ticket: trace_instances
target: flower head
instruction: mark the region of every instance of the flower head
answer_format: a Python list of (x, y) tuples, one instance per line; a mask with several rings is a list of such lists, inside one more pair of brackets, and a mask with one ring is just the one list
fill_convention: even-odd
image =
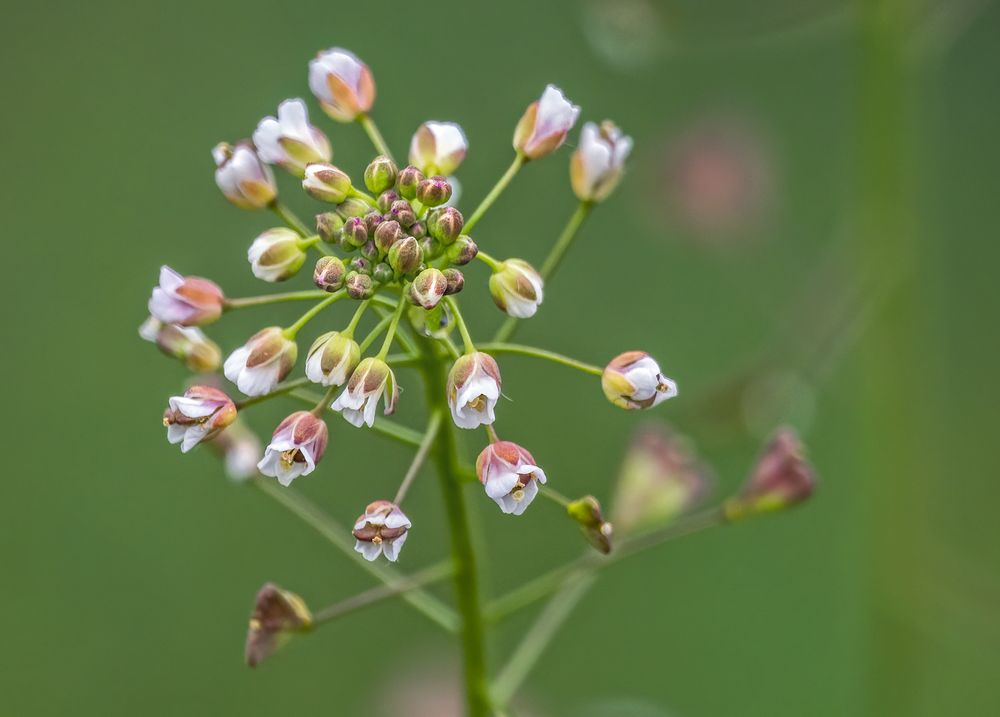
[(278, 107), (277, 118), (269, 116), (260, 121), (253, 135), (253, 140), (260, 159), (267, 163), (279, 165), (294, 175), (303, 176), (306, 165), (315, 162), (329, 162), (332, 157), (332, 150), (326, 136), (317, 128), (309, 124), (306, 104), (300, 98), (284, 100)]
[(496, 361), (488, 354), (481, 352), (473, 352), (457, 359), (448, 375), (446, 391), (447, 398), (454, 422), (459, 428), (470, 429), (495, 422), (494, 408), (501, 392), (501, 376)]
[(514, 148), (527, 159), (537, 159), (552, 153), (564, 142), (569, 131), (575, 123), (580, 111), (579, 107), (568, 101), (560, 89), (550, 84), (545, 89), (540, 99), (530, 104), (516, 127), (513, 143)]
[(201, 325), (213, 322), (221, 316), (224, 300), (224, 296), (220, 287), (210, 280), (193, 276), (183, 276), (164, 264), (160, 269), (159, 285), (154, 288), (148, 303), (150, 314), (163, 323), (185, 326)]
[(807, 500), (815, 490), (816, 478), (813, 468), (805, 459), (802, 443), (793, 429), (785, 427), (779, 430), (769, 442), (758, 459), (749, 478), (738, 495), (724, 504), (727, 519), (733, 520), (752, 514), (783, 509)]
[(602, 375), (602, 387), (607, 398), (617, 406), (627, 410), (634, 410), (650, 408), (678, 394), (676, 383), (663, 375), (657, 362), (645, 352), (637, 351), (630, 351), (619, 355), (608, 364)]
[(417, 167), (426, 175), (449, 175), (455, 172), (465, 157), (469, 145), (462, 129), (457, 123), (429, 121), (422, 124), (412, 137), (409, 154), (409, 163)]
[(342, 122), (351, 122), (370, 110), (376, 95), (375, 83), (367, 65), (349, 51), (339, 48), (332, 48), (318, 53), (316, 58), (309, 62), (309, 85), (312, 92), (316, 96), (325, 112), (333, 119)]
[(272, 654), (280, 647), (281, 638), (289, 633), (310, 631), (313, 624), (313, 617), (305, 603), (298, 595), (282, 589), (271, 583), (266, 583), (257, 594), (254, 609), (250, 618), (245, 650), (245, 660), (250, 667), (255, 667)]
[(479, 455), (476, 465), (478, 478), (485, 488), (486, 494), (496, 502), (504, 513), (518, 515), (522, 514), (538, 493), (538, 483), (546, 483), (545, 472), (537, 465), (529, 452), (517, 444), (506, 441), (498, 441), (487, 446)]
[(139, 328), (139, 337), (156, 344), (163, 353), (184, 362), (188, 369), (195, 372), (211, 372), (216, 370), (221, 362), (221, 349), (198, 328), (165, 323), (151, 316)]
[(271, 392), (290, 372), (297, 358), (297, 346), (295, 342), (286, 338), (281, 327), (269, 327), (260, 331), (249, 339), (245, 345), (237, 349), (226, 359), (223, 370), (226, 378), (235, 383), (242, 392), (249, 396), (259, 396)]
[(277, 189), (272, 171), (267, 165), (262, 162), (251, 143), (244, 141), (233, 146), (226, 143), (219, 143), (212, 151), (217, 168), (215, 174), (216, 183), (227, 199), (236, 206), (247, 209), (260, 209), (271, 203), (277, 197)]
[(394, 411), (398, 400), (399, 388), (392, 370), (383, 360), (369, 356), (361, 361), (351, 375), (346, 388), (330, 407), (334, 410), (341, 412), (346, 421), (357, 427), (365, 424), (369, 427), (373, 426), (378, 401), (384, 395), (384, 415), (391, 415)]
[(526, 261), (519, 259), (508, 259), (499, 266), (489, 278), (489, 288), (495, 304), (503, 311), (511, 316), (522, 319), (532, 317), (536, 312), (543, 299), (543, 280), (536, 270)]
[(581, 133), (580, 144), (572, 156), (570, 176), (574, 193), (581, 201), (592, 202), (602, 202), (614, 189), (620, 181), (625, 162), (632, 148), (632, 138), (625, 136), (611, 121), (605, 121), (599, 126), (594, 123), (586, 123)]
[(288, 486), (297, 477), (311, 473), (322, 457), (328, 441), (328, 429), (325, 422), (308, 411), (297, 411), (284, 419), (274, 431), (271, 442), (265, 449), (264, 455), (257, 467), (263, 475), (277, 478), (281, 485)]
[(267, 282), (278, 282), (286, 280), (296, 274), (305, 261), (307, 255), (303, 249), (300, 236), (290, 228), (279, 227), (265, 230), (253, 242), (248, 251), (248, 259), (254, 276)]
[(221, 390), (205, 386), (192, 386), (181, 396), (174, 396), (169, 399), (169, 405), (163, 416), (163, 423), (167, 430), (168, 441), (172, 444), (180, 444), (182, 452), (186, 453), (199, 443), (213, 438), (234, 421), (237, 415), (237, 409), (232, 400)]
[(305, 366), (305, 374), (310, 381), (326, 386), (340, 386), (346, 382), (360, 360), (360, 348), (352, 338), (342, 333), (333, 331), (322, 335), (315, 341), (309, 351)]
[(383, 553), (388, 561), (395, 562), (406, 539), (411, 523), (399, 507), (390, 501), (378, 500), (369, 504), (354, 526), (353, 534), (356, 539), (355, 550), (369, 561), (373, 561)]

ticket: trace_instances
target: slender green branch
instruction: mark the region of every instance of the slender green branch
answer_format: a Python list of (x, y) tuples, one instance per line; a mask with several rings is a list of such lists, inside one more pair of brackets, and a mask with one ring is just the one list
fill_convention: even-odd
[(442, 561), (403, 578), (395, 585), (382, 585), (374, 587), (357, 595), (345, 599), (314, 612), (314, 625), (320, 625), (376, 604), (387, 599), (401, 595), (415, 589), (433, 584), (451, 576), (452, 568), (450, 561)]
[(392, 316), (381, 348), (378, 354), (378, 359), (383, 360), (388, 354), (388, 352), (396, 333), (400, 318), (407, 302), (405, 293), (400, 298), (395, 311)]
[[(400, 347), (412, 357), (419, 357), (419, 352), (407, 336), (405, 332), (397, 332), (395, 338)], [(392, 315), (387, 311), (381, 306), (376, 309), (383, 318)], [(391, 301), (387, 299), (384, 301), (389, 304), (388, 308), (395, 309), (397, 305), (395, 301)]]
[(229, 311), (238, 309), (293, 301), (308, 300), (317, 300), (329, 296), (328, 292), (317, 290), (309, 290), (238, 298), (225, 300), (223, 307), (225, 311)]
[(502, 193), (527, 160), (522, 154), (518, 153), (510, 166), (474, 211), (470, 218), (465, 222), (463, 231), (468, 234)]
[(442, 421), (442, 413), (434, 410), (431, 415), (420, 446), (412, 461), (406, 474), (400, 485), (393, 502), (398, 505), (402, 502), (425, 461), (429, 451), (436, 437)]
[[(419, 447), (423, 438), (423, 434), (407, 427), (403, 426), (383, 417), (377, 417), (372, 428), (374, 432), (394, 439), (408, 446)], [(321, 398), (319, 394), (311, 391), (297, 389), (288, 393), (290, 396), (305, 403), (316, 404)]]
[(372, 329), (359, 345), (362, 355), (385, 330), (391, 321), (392, 316), (389, 315), (382, 318)]
[(394, 368), (398, 368), (418, 365), (423, 360), (419, 357), (410, 355), (411, 354), (397, 353), (388, 355), (385, 359), (386, 363), (387, 363)]
[(370, 195), (352, 186), (349, 196), (360, 199), (366, 203), (371, 207), (375, 209), (379, 207), (376, 199)]
[[(406, 579), (394, 570), (379, 564), (363, 560), (354, 550), (350, 531), (328, 516), (307, 498), (295, 489), (283, 487), (273, 480), (261, 478), (253, 480), (253, 484), (323, 536), (328, 541), (371, 575), (387, 585), (395, 587), (405, 583)], [(457, 630), (457, 618), (453, 611), (424, 590), (414, 589), (402, 594), (403, 599), (438, 625), (451, 632)]]
[(268, 205), (269, 209), (273, 212), (288, 226), (304, 237), (310, 236), (313, 232), (288, 208), (278, 200), (276, 199)]
[(384, 138), (374, 122), (368, 114), (362, 114), (358, 116), (357, 120), (368, 136), (374, 146), (379, 153), (387, 157), (395, 163), (395, 160)]
[(246, 398), (236, 404), (238, 410), (244, 410), (244, 409), (272, 398), (292, 392), (299, 388), (310, 384), (309, 379), (303, 377), (280, 384), (273, 390), (269, 393), (258, 396)]
[(463, 341), (464, 349), (466, 353), (474, 353), (476, 349), (469, 332), (468, 328), (460, 311), (457, 300), (450, 296), (444, 298), (453, 315)]
[(348, 338), (352, 337), (355, 330), (363, 315), (370, 304), (370, 300), (365, 300), (360, 303), (348, 325), (341, 333)]
[(603, 372), (602, 368), (547, 350), (530, 346), (515, 344), (493, 342), (480, 345), (480, 350), (489, 353), (510, 353), (544, 359), (594, 375), (601, 376)]
[(499, 270), (503, 262), (480, 250), (476, 255), (476, 258), (485, 263), (495, 272)]
[(568, 507), (572, 501), (568, 497), (548, 486), (542, 484), (539, 491), (542, 496), (556, 503), (564, 508)]
[(290, 339), (294, 338), (303, 327), (324, 309), (333, 303), (347, 296), (347, 291), (342, 289), (331, 294), (307, 311), (294, 323), (290, 326), (284, 329), (284, 335)]

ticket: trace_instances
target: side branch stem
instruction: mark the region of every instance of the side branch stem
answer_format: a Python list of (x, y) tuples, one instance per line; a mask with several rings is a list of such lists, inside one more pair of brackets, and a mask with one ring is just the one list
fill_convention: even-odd
[(524, 164), (526, 160), (524, 156), (518, 153), (510, 166), (474, 211), (471, 217), (465, 222), (463, 230), (466, 234), (470, 233), (472, 229), (479, 221), (508, 185)]
[(361, 114), (357, 120), (368, 136), (374, 146), (379, 153), (386, 156), (395, 163), (395, 160), (384, 138), (376, 125), (369, 115), (365, 114)]
[(303, 222), (289, 209), (276, 199), (267, 206), (287, 225), (303, 237), (307, 237), (313, 234)]
[(480, 350), (490, 353), (510, 353), (544, 359), (594, 375), (601, 376), (603, 372), (603, 368), (540, 348), (524, 345), (499, 342), (492, 342), (478, 346)]

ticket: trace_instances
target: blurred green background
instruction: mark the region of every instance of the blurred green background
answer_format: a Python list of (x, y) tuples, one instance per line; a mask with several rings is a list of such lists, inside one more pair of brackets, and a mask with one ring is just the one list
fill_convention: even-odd
[[(600, 364), (623, 349), (646, 348), (680, 382), (681, 396), (650, 415), (624, 414), (607, 404), (594, 380), (526, 359), (504, 358), (503, 433), (531, 447), (560, 491), (608, 498), (629, 436), (644, 420), (668, 421), (697, 441), (722, 494), (737, 487), (764, 437), (783, 420), (801, 429), (823, 481), (816, 499), (795, 512), (690, 538), (609, 571), (546, 653), (526, 687), (532, 714), (661, 716), (1000, 715), (995, 676), (1000, 650), (996, 458), (997, 242), (1000, 10), (985, 0), (840, 4), (828, 0), (672, 1), (355, 3), (162, 2), (7, 3), (0, 32), (4, 105), (0, 141), (7, 180), (0, 198), (5, 270), (4, 431), (8, 465), (1, 498), (0, 713), (12, 715), (444, 714), (431, 708), (392, 708), (407, 684), (446, 694), (453, 646), (400, 603), (385, 604), (301, 639), (256, 672), (241, 663), (245, 626), (256, 588), (273, 579), (319, 607), (371, 585), (363, 573), (261, 494), (229, 482), (208, 450), (184, 456), (165, 442), (159, 414), (186, 374), (135, 335), (160, 263), (215, 279), (235, 297), (267, 290), (249, 274), (244, 249), (273, 218), (231, 208), (214, 188), (210, 147), (243, 137), (286, 96), (307, 96), (306, 65), (317, 49), (351, 47), (372, 66), (379, 92), (374, 115), (399, 156), (424, 119), (458, 120), (472, 143), (460, 176), (468, 210), (508, 165), (513, 124), (548, 81), (560, 85), (591, 121), (611, 117), (636, 140), (630, 172), (616, 194), (596, 213), (522, 338)], [(475, 233), (487, 252), (539, 261), (574, 206), (566, 174), (571, 147), (526, 169)], [(470, 489), (491, 592), (497, 593), (579, 552), (579, 535), (544, 501), (515, 522)], [(296, 485), (344, 523), (395, 487), (408, 461), (406, 450), (332, 419), (329, 455), (318, 473)], [(437, 487), (428, 473), (414, 488), (406, 508), (415, 523), (403, 567), (428, 565), (446, 550)], [(336, 162), (358, 176), (372, 153), (359, 128), (332, 124), (314, 108), (313, 120), (332, 137)], [(209, 332), (229, 351), (276, 313), (284, 320), (301, 312), (296, 306), (234, 314)], [(467, 271), (466, 313), (483, 336), (500, 320), (485, 291), (486, 269)], [(493, 664), (499, 664), (530, 619), (526, 614), (493, 636)], [(419, 379), (404, 373), (403, 421), (419, 427)], [(294, 405), (275, 401), (250, 418), (262, 434)], [(304, 214), (310, 205), (282, 175), (284, 196)]]

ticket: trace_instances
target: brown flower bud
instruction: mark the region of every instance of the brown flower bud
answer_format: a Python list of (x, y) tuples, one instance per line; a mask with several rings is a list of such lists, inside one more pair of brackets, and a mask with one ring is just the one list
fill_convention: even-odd
[(458, 269), (452, 268), (448, 268), (443, 271), (447, 284), (445, 293), (448, 295), (456, 294), (462, 291), (464, 287), (464, 275)]
[(415, 199), (418, 185), (425, 179), (424, 175), (417, 167), (410, 165), (401, 170), (398, 175), (397, 184), (399, 195), (406, 199)]
[(447, 288), (447, 280), (443, 272), (435, 268), (429, 268), (422, 271), (414, 280), (409, 289), (409, 297), (412, 302), (421, 306), (426, 309), (432, 309), (440, 302)]
[(416, 221), (408, 229), (409, 234), (418, 240), (425, 237), (427, 234), (426, 226), (424, 222)]
[(416, 222), (417, 218), (415, 213), (412, 207), (408, 201), (401, 199), (392, 204), (386, 218), (398, 221), (402, 227), (407, 228)]
[(419, 267), (423, 260), (423, 255), (419, 244), (414, 237), (406, 237), (392, 245), (388, 253), (388, 263), (397, 276), (404, 276), (414, 273)]
[(364, 201), (355, 197), (350, 197), (337, 205), (336, 210), (341, 217), (346, 220), (352, 217), (363, 217), (368, 213), (370, 206)]
[(425, 179), (417, 185), (416, 194), (416, 198), (424, 205), (430, 207), (436, 207), (444, 204), (452, 197), (452, 188), (445, 177), (440, 176), (436, 176), (431, 178)]
[(249, 667), (255, 667), (272, 654), (279, 648), (283, 637), (287, 637), (288, 633), (307, 632), (312, 628), (313, 620), (311, 613), (303, 600), (296, 594), (286, 591), (271, 583), (267, 583), (260, 590), (257, 595), (254, 609), (250, 618), (245, 650), (245, 659)]
[(388, 212), (393, 202), (400, 199), (400, 195), (392, 189), (388, 189), (380, 194), (377, 199), (377, 204), (380, 211), (384, 213)]
[(815, 490), (816, 482), (814, 470), (804, 457), (803, 446), (794, 430), (786, 427), (779, 430), (770, 441), (758, 459), (749, 478), (738, 495), (727, 501), (724, 508), (727, 519), (733, 521), (755, 514), (788, 508), (808, 499)]
[(328, 292), (334, 292), (343, 287), (345, 278), (346, 270), (344, 264), (339, 258), (332, 256), (323, 256), (316, 263), (313, 275), (314, 284), (319, 288)]
[(386, 254), (396, 242), (400, 241), (404, 237), (404, 233), (399, 223), (394, 220), (389, 220), (381, 223), (375, 231), (374, 238), (376, 246), (381, 254)]
[(390, 188), (395, 184), (398, 172), (396, 165), (391, 159), (381, 154), (371, 162), (366, 169), (364, 175), (364, 181), (367, 188), (372, 192), (377, 194)]
[(465, 265), (474, 260), (478, 253), (478, 248), (474, 241), (467, 235), (460, 235), (455, 242), (448, 247), (447, 254), (450, 263), (461, 266)]
[(344, 220), (335, 212), (325, 212), (316, 215), (316, 228), (317, 232), (323, 241), (330, 244), (340, 244), (342, 236), (341, 231), (344, 225)]
[(374, 211), (369, 211), (364, 217), (367, 230), (369, 235), (373, 235), (376, 229), (384, 220), (383, 216), (380, 212)]
[(464, 223), (464, 218), (460, 211), (453, 207), (446, 207), (433, 213), (428, 221), (428, 230), (430, 234), (444, 244), (452, 244), (461, 234)]
[(348, 295), (353, 299), (358, 300), (370, 299), (374, 292), (374, 284), (371, 277), (365, 274), (353, 271), (348, 274), (346, 281), (346, 287)]
[(342, 233), (342, 237), (345, 244), (351, 247), (358, 248), (364, 245), (368, 240), (368, 231), (365, 219), (360, 217), (351, 217), (344, 222)]

